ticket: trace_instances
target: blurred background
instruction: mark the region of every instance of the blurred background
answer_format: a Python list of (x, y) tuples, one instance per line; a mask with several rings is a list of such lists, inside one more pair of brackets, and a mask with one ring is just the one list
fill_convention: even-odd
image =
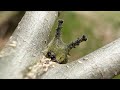
[[(72, 49), (70, 53), (71, 57), (69, 57), (69, 62), (70, 62), (79, 58), (90, 53), (103, 46), (107, 44), (120, 37), (120, 12), (118, 11), (63, 11), (60, 16), (56, 21), (54, 26), (53, 27), (50, 36), (50, 41), (54, 35), (56, 27), (57, 27), (57, 21), (59, 18), (64, 20), (62, 32), (62, 36), (63, 40), (65, 43), (69, 43), (73, 41), (77, 38), (83, 35), (83, 34), (87, 36), (88, 37), (88, 41), (81, 43), (77, 48), (73, 49)], [(14, 31), (18, 24), (21, 19), (25, 13), (25, 11), (0, 11), (0, 50), (2, 49), (7, 41)], [(119, 75), (114, 78), (116, 79), (120, 78), (120, 75)]]

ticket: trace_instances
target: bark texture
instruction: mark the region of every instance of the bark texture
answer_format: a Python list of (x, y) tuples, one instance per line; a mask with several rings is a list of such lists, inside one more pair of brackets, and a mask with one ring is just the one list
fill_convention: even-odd
[(37, 59), (41, 54), (42, 49), (44, 48), (46, 44), (45, 43), (49, 36), (50, 31), (58, 15), (58, 12), (56, 11), (27, 11), (22, 19), (18, 25), (15, 31), (11, 37), (10, 38), (8, 42), (5, 46), (0, 53), (0, 78), (3, 79), (3, 78), (7, 79), (11, 79), (22, 78), (23, 76), (24, 71), (29, 65), (34, 64), (37, 60)]
[(53, 68), (48, 71), (42, 76), (41, 76), (37, 78), (46, 79), (110, 79), (114, 77), (116, 75), (120, 74), (120, 39), (118, 39), (105, 46), (85, 56), (77, 60), (67, 64), (59, 65), (54, 68)]

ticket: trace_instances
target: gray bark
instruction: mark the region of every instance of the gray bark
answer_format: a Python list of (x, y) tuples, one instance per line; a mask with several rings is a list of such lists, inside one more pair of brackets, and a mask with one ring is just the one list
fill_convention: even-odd
[(3, 79), (3, 78), (8, 79), (22, 78), (23, 76), (24, 71), (29, 65), (34, 64), (37, 60), (37, 59), (41, 54), (42, 49), (44, 48), (46, 44), (45, 45), (45, 40), (47, 40), (49, 36), (50, 31), (58, 15), (58, 12), (56, 11), (28, 11), (24, 16), (18, 25), (18, 26), (13, 34), (10, 38), (8, 42), (5, 46), (0, 53), (0, 78)]
[[(53, 27), (54, 22), (58, 15), (58, 12), (52, 11), (54, 12), (45, 11), (39, 12), (41, 11), (33, 11), (29, 12), (26, 12), (25, 16), (24, 16), (13, 34), (6, 45), (5, 46), (0, 53), (0, 76), (1, 80), (3, 78), (8, 79), (6, 78), (12, 79), (19, 78), (23, 78), (26, 68), (27, 68), (37, 62), (38, 58), (40, 58), (41, 52), (45, 46), (46, 46), (45, 41), (47, 41), (52, 25)], [(117, 40), (87, 55), (77, 60), (67, 64), (57, 64), (56, 67), (52, 68), (50, 68), (47, 72), (42, 75), (38, 76), (38, 78), (43, 79), (102, 79), (107, 78), (105, 79), (111, 78), (120, 73), (120, 39)]]
[(53, 68), (46, 72), (43, 76), (39, 76), (38, 78), (45, 79), (110, 79), (114, 77), (116, 75), (120, 74), (120, 39), (118, 39), (105, 46), (85, 56), (77, 60), (67, 64), (59, 65), (54, 68)]

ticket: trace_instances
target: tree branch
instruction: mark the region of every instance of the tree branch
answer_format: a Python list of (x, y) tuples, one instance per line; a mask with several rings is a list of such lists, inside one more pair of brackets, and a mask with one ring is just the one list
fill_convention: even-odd
[(120, 74), (120, 39), (119, 39), (117, 40), (116, 40), (109, 44), (93, 52), (77, 60), (67, 64), (61, 64), (57, 66), (56, 67), (49, 70), (43, 75), (38, 77), (38, 78), (43, 79), (108, 79), (112, 78), (116, 75)]
[[(47, 41), (52, 25), (53, 27), (54, 22), (58, 15), (58, 12), (52, 11), (54, 12), (48, 11), (44, 11), (40, 12), (35, 11), (31, 12), (33, 11), (29, 12), (26, 12), (26, 13), (22, 19), (18, 26), (6, 45), (5, 46), (0, 53), (0, 78), (23, 78), (24, 72), (25, 69), (29, 66), (35, 63), (38, 59), (41, 54), (41, 52), (45, 46), (46, 46), (45, 41)], [(67, 64), (57, 64), (56, 67), (52, 68), (50, 68), (47, 72), (42, 75), (38, 76), (38, 78), (45, 79), (66, 79), (64, 78), (73, 79), (96, 79), (111, 78), (120, 73), (120, 39), (118, 39), (107, 45), (83, 57), (77, 60)]]
[(47, 40), (52, 26), (53, 26), (54, 22), (58, 15), (58, 12), (56, 11), (28, 11), (30, 12), (26, 12), (24, 16), (18, 25), (18, 26), (13, 34), (10, 38), (8, 42), (5, 46), (0, 53), (0, 78), (22, 78), (25, 68), (32, 64), (34, 64), (37, 60), (37, 59), (41, 54), (42, 49), (44, 48), (46, 44), (45, 45), (45, 40)]

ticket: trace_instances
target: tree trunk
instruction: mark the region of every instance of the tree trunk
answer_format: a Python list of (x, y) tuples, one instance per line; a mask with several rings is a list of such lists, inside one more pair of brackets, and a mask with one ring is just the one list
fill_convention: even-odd
[(33, 64), (38, 60), (36, 59), (40, 56), (42, 49), (46, 46), (45, 41), (48, 39), (50, 31), (58, 15), (58, 12), (56, 11), (27, 11), (24, 16), (18, 25), (15, 31), (11, 37), (10, 38), (8, 42), (5, 46), (0, 53), (0, 78), (12, 79), (13, 78), (22, 78), (25, 68), (32, 64)]

